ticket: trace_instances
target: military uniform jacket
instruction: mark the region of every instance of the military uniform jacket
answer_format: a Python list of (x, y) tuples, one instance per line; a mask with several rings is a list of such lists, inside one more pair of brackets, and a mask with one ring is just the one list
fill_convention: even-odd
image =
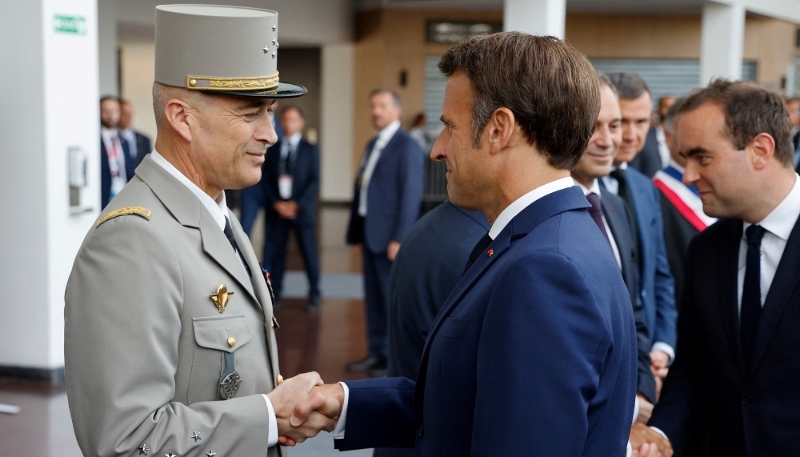
[[(78, 442), (85, 456), (146, 455), (142, 447), (148, 448), (150, 455), (204, 456), (213, 451), (218, 457), (280, 455), (280, 447), (267, 448), (269, 413), (263, 396), (275, 388), (278, 366), (271, 297), (251, 246), (235, 217), (230, 217), (234, 235), (253, 276), (249, 278), (227, 238), (199, 199), (185, 186), (147, 156), (138, 168), (135, 176), (106, 209), (96, 225), (90, 229), (77, 256), (66, 288), (65, 329), (66, 382), (71, 415)], [(243, 381), (232, 399), (218, 401), (218, 384), (225, 369), (225, 352), (233, 352), (236, 369)], [(210, 297), (222, 283), (234, 293), (221, 314)], [(133, 206), (139, 214), (113, 215), (131, 213)]]

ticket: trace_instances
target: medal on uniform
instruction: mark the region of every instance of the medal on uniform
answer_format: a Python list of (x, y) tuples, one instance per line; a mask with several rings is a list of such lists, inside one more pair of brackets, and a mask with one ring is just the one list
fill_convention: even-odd
[(275, 297), (272, 285), (271, 284), (270, 278), (270, 274), (262, 265), (261, 269), (263, 274), (270, 293), (270, 296), (273, 303), (275, 302)]
[(234, 396), (240, 385), (243, 380), (235, 369), (234, 352), (224, 352), (226, 369), (219, 381), (219, 396), (220, 400), (228, 400)]
[(209, 295), (212, 300), (218, 309), (219, 313), (223, 313), (228, 302), (230, 298), (235, 292), (228, 292), (227, 288), (225, 284), (221, 284), (217, 289), (216, 293)]

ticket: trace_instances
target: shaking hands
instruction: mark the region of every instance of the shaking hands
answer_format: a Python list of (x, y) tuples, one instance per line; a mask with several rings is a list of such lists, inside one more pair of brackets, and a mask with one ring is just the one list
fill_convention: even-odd
[(309, 372), (287, 379), (273, 391), (267, 394), (274, 408), (278, 426), (279, 444), (286, 446), (292, 446), (307, 439), (316, 436), (322, 429), (332, 433), (340, 416), (344, 399), (344, 390), (340, 384), (324, 384), (317, 372)]

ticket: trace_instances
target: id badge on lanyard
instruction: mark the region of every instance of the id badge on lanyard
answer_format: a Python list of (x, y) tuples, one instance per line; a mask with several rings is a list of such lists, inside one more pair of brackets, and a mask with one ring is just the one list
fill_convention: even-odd
[(278, 179), (278, 187), (279, 193), (282, 199), (290, 199), (292, 194), (292, 187), (293, 179), (291, 175), (287, 174), (281, 174)]

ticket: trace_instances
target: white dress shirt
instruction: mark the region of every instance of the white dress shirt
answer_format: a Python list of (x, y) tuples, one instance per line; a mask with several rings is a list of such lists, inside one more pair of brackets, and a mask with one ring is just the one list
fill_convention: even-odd
[[(400, 127), (400, 121), (396, 120), (379, 132), (368, 161), (364, 164), (364, 168), (361, 177), (361, 183), (358, 212), (360, 216), (365, 217), (367, 214), (367, 192), (370, 180), (382, 151), (398, 130)], [(365, 156), (362, 160), (367, 160)]]
[(127, 182), (129, 178), (126, 172), (126, 159), (124, 149), (119, 141), (119, 151), (115, 150), (114, 138), (120, 141), (119, 132), (115, 129), (108, 129), (101, 126), (101, 138), (105, 147), (109, 165), (109, 169), (112, 174), (110, 178), (110, 197), (113, 198), (116, 194), (120, 192)]
[[(198, 198), (220, 228), (220, 230), (224, 230), (229, 213), (224, 192), (223, 191), (217, 201), (213, 199), (190, 180), (155, 150), (151, 153), (152, 160), (183, 184)], [(274, 409), (268, 397), (262, 394), (268, 408), (269, 427), (267, 443), (267, 447), (271, 447), (277, 444), (278, 440), (278, 428), (276, 416)], [(239, 256), (241, 262), (241, 256)]]
[[(514, 217), (531, 204), (537, 200), (547, 195), (573, 186), (575, 181), (570, 177), (558, 179), (532, 190), (516, 200), (503, 210), (493, 224), (489, 232), (489, 236), (493, 239), (501, 232)], [(343, 439), (345, 435), (345, 429), (347, 409), (349, 401), (349, 389), (345, 383), (340, 382), (344, 390), (344, 398), (342, 410), (339, 419), (333, 432), (334, 439)]]
[[(766, 230), (762, 239), (761, 248), (760, 266), (761, 302), (763, 306), (767, 296), (789, 237), (800, 214), (800, 180), (795, 174), (795, 182), (788, 195), (758, 224)], [(739, 310), (741, 308), (741, 304), (746, 266), (746, 258), (748, 247), (745, 231), (752, 224), (744, 221), (743, 228), (743, 234), (740, 242), (738, 268), (737, 285)]]

